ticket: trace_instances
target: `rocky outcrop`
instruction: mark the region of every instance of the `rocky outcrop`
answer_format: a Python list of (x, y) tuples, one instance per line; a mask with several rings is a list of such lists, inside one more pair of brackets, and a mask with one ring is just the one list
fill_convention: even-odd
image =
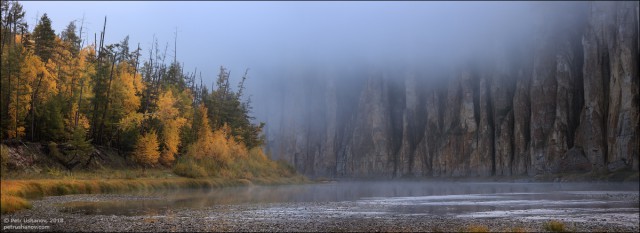
[(508, 43), (497, 48), (490, 58), (473, 59), (451, 67), (439, 67), (428, 65), (393, 69), (385, 67), (344, 71), (333, 69), (327, 72), (292, 72), (308, 78), (289, 83), (283, 95), (281, 114), (267, 122), (268, 149), (273, 157), (286, 159), (305, 175), (331, 177), (481, 176), (533, 175), (566, 172), (614, 171), (621, 169), (637, 170), (640, 153), (640, 80), (638, 68), (638, 2), (594, 2), (576, 13), (563, 16), (563, 23), (543, 20), (533, 31), (529, 41), (521, 42), (530, 46), (512, 47)]
[(582, 148), (594, 168), (600, 170), (615, 170), (628, 167), (638, 170), (638, 159), (640, 147), (639, 136), (639, 107), (640, 103), (638, 93), (639, 88), (638, 57), (638, 3), (626, 2), (594, 2), (591, 8), (587, 27), (582, 42), (584, 49), (584, 97), (585, 105), (581, 115), (579, 141), (578, 148)]

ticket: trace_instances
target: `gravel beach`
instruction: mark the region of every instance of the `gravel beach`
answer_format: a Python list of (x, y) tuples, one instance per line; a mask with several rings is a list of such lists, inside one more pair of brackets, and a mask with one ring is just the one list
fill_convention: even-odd
[[(87, 214), (80, 212), (72, 212), (65, 210), (65, 203), (90, 202), (129, 201), (156, 199), (163, 198), (158, 196), (113, 195), (75, 195), (48, 197), (32, 201), (33, 208), (2, 216), (2, 231), (34, 231), (99, 232), (142, 231), (156, 232), (173, 231), (308, 231), (316, 232), (357, 231), (375, 232), (386, 231), (466, 231), (471, 226), (486, 226), (491, 231), (531, 231), (536, 232), (545, 231), (544, 225), (550, 219), (538, 218), (526, 218), (510, 216), (490, 217), (475, 217), (445, 216), (422, 214), (401, 214), (377, 211), (377, 207), (352, 201), (332, 202), (306, 202), (218, 205), (200, 208), (177, 208), (161, 212), (150, 211), (142, 215)], [(634, 207), (636, 217), (633, 221), (633, 209), (631, 216), (611, 215), (594, 213), (593, 216), (575, 216), (570, 219), (555, 219), (564, 222), (566, 229), (579, 232), (594, 231), (638, 232), (638, 209)], [(638, 201), (638, 194), (626, 194), (622, 195), (608, 194), (609, 198), (624, 201)]]

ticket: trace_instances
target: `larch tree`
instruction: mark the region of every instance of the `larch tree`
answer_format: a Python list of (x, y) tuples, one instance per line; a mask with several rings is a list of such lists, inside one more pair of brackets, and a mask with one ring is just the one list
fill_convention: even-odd
[(81, 49), (78, 58), (77, 73), (74, 88), (74, 92), (72, 101), (71, 113), (68, 120), (70, 127), (72, 124), (74, 132), (77, 127), (82, 127), (85, 131), (89, 129), (90, 123), (88, 118), (89, 102), (86, 100), (93, 95), (90, 84), (91, 82), (91, 77), (95, 76), (95, 67), (91, 59), (95, 57), (95, 49), (91, 46)]
[(229, 128), (225, 125), (219, 130), (212, 131), (210, 126), (206, 107), (204, 105), (200, 105), (198, 109), (199, 124), (197, 141), (189, 146), (187, 156), (200, 160), (205, 159), (212, 159), (220, 165), (225, 166), (231, 161), (232, 157), (228, 139), (229, 139)]
[(157, 135), (155, 132), (151, 131), (141, 136), (138, 140), (132, 155), (135, 162), (145, 167), (154, 166), (158, 163), (159, 155), (160, 157)]
[[(2, 1), (0, 8), (1, 23), (0, 28), (1, 45), (0, 52), (1, 56), (0, 81), (0, 131), (0, 137), (4, 137), (15, 138), (17, 130), (16, 107), (19, 108), (19, 104), (13, 106), (13, 109), (9, 109), (10, 103), (17, 98), (16, 94), (20, 92), (16, 89), (19, 85), (21, 76), (21, 68), (26, 50), (23, 45), (23, 35), (27, 27), (27, 25), (24, 19), (25, 13), (21, 4), (16, 1)], [(15, 114), (9, 117), (11, 111)], [(10, 124), (14, 126), (10, 128)], [(9, 130), (13, 131), (10, 134)]]
[[(25, 127), (30, 130), (28, 132), (32, 141), (35, 139), (35, 117), (38, 112), (34, 109), (42, 100), (48, 97), (48, 95), (38, 94), (42, 89), (49, 88), (52, 80), (50, 75), (44, 64), (39, 57), (35, 56), (31, 52), (27, 52), (21, 71), (21, 77), (18, 83), (18, 88), (16, 91), (16, 107), (17, 111), (16, 118), (16, 122), (24, 122), (28, 119), (31, 124), (24, 125), (19, 123), (17, 124), (18, 129), (23, 128), (17, 132), (19, 136), (21, 131), (24, 136)], [(28, 111), (26, 115), (21, 114), (24, 110)]]
[(22, 6), (19, 2), (15, 1), (2, 1), (1, 7), (2, 33), (0, 33), (2, 45), (0, 51), (4, 53), (6, 45), (14, 45), (16, 42), (16, 36), (20, 33), (21, 35), (25, 33), (27, 28), (27, 24), (24, 20), (25, 12)]
[(149, 60), (140, 65), (140, 45), (134, 52), (130, 52), (128, 37), (118, 43), (105, 45), (106, 17), (100, 33), (92, 45), (84, 46), (82, 40), (82, 26), (78, 29), (75, 21), (70, 22), (58, 37), (52, 28), (52, 23), (47, 14), (42, 15), (31, 34), (27, 30), (22, 6), (15, 1), (2, 1), (0, 7), (2, 51), (0, 85), (0, 134), (2, 138), (37, 141), (50, 141), (54, 144), (64, 143), (71, 160), (85, 161), (93, 156), (91, 143), (116, 148), (120, 155), (131, 155), (134, 161), (146, 167), (153, 166), (159, 163), (167, 167), (172, 166), (178, 156), (190, 156), (197, 160), (205, 159), (223, 167), (247, 154), (247, 148), (259, 147), (261, 125), (251, 124), (249, 101), (242, 102), (246, 71), (235, 92), (229, 82), (230, 72), (221, 66), (216, 85), (207, 90), (200, 72), (200, 83), (196, 82), (197, 70), (192, 73), (183, 73), (184, 65), (177, 60), (177, 32), (174, 42), (173, 59), (167, 59), (167, 44), (163, 52), (155, 38), (150, 49)]
[(36, 79), (31, 84), (32, 89), (30, 106), (29, 117), (30, 123), (28, 126), (28, 132), (32, 141), (40, 140), (39, 133), (45, 131), (39, 123), (42, 118), (48, 117), (43, 110), (41, 112), (41, 107), (49, 100), (58, 93), (57, 84), (58, 77), (55, 71), (57, 66), (53, 60), (49, 59), (45, 64), (44, 69), (35, 70), (36, 72)]
[(156, 114), (162, 128), (161, 132), (162, 150), (160, 161), (163, 165), (168, 166), (172, 165), (173, 162), (178, 151), (178, 147), (180, 143), (180, 130), (187, 120), (180, 116), (179, 110), (176, 106), (177, 101), (171, 90), (168, 90), (159, 97), (158, 104), (158, 110)]
[(25, 88), (19, 85), (22, 80), (22, 86), (26, 83), (23, 79), (21, 67), (24, 63), (24, 58), (27, 51), (20, 45), (16, 46), (8, 46), (3, 52), (1, 59), (1, 74), (0, 78), (1, 84), (2, 103), (0, 107), (2, 109), (1, 124), (4, 135), (9, 138), (15, 138), (20, 135), (16, 134), (18, 125), (19, 117), (19, 109), (22, 104), (14, 102), (20, 97), (20, 92), (17, 88)]
[[(114, 80), (111, 86), (111, 93), (109, 96), (109, 102), (108, 117), (105, 122), (107, 127), (105, 131), (115, 135), (115, 144), (118, 148), (127, 150), (133, 146), (130, 139), (133, 139), (135, 135), (130, 135), (135, 132), (128, 132), (129, 129), (137, 128), (140, 124), (142, 114), (138, 112), (141, 105), (140, 92), (145, 88), (140, 75), (134, 75), (133, 71), (134, 67), (132, 67), (126, 62), (120, 62), (117, 66), (114, 77)], [(131, 127), (127, 125), (133, 119), (135, 124)]]
[(196, 119), (193, 123), (192, 129), (197, 132), (197, 138), (195, 142), (191, 144), (189, 149), (187, 153), (190, 157), (197, 159), (201, 159), (212, 154), (209, 152), (213, 151), (213, 133), (210, 126), (207, 112), (207, 108), (202, 104), (197, 109)]
[(16, 59), (9, 62), (7, 66), (3, 65), (3, 69), (13, 67), (18, 69), (11, 72), (7, 72), (11, 75), (3, 76), (13, 81), (9, 87), (10, 92), (3, 92), (3, 95), (8, 95), (7, 118), (7, 134), (8, 138), (22, 139), (26, 134), (26, 119), (31, 107), (31, 94), (33, 90), (32, 85), (37, 78), (39, 72), (45, 71), (44, 66), (40, 59), (32, 53), (20, 46), (16, 46), (9, 49), (9, 56), (2, 59)]

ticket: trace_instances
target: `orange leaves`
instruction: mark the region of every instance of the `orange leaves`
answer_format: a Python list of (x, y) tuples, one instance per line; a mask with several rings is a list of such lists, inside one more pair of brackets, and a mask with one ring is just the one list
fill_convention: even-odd
[(207, 156), (212, 150), (212, 144), (213, 136), (207, 115), (207, 108), (201, 104), (198, 108), (198, 114), (200, 117), (200, 126), (198, 129), (197, 138), (196, 142), (190, 145), (188, 152), (189, 156), (199, 160)]
[(159, 98), (157, 103), (158, 107), (157, 115), (160, 120), (165, 120), (174, 118), (179, 114), (178, 109), (173, 106), (177, 103), (176, 102), (175, 98), (174, 98), (171, 90), (167, 90), (169, 91), (164, 92)]
[(146, 166), (153, 166), (157, 164), (161, 153), (158, 152), (159, 146), (156, 133), (154, 132), (149, 132), (144, 135), (137, 140), (136, 146), (133, 153), (133, 159), (139, 164)]
[(127, 130), (132, 129), (142, 124), (142, 122), (144, 119), (144, 114), (135, 112), (131, 112), (120, 119), (119, 124), (119, 129), (122, 130)]
[(18, 74), (12, 74), (6, 78), (12, 79), (9, 96), (8, 115), (9, 121), (7, 135), (10, 138), (22, 138), (25, 134), (25, 130), (24, 121), (31, 108), (30, 104), (33, 96), (34, 87), (37, 83), (39, 75), (49, 75), (40, 59), (32, 53), (26, 51), (22, 48), (15, 48), (24, 55)]
[(202, 124), (199, 129), (197, 141), (190, 146), (187, 155), (198, 160), (205, 159), (212, 159), (222, 166), (226, 166), (232, 162), (234, 158), (242, 157), (246, 157), (248, 153), (245, 146), (241, 143), (236, 141), (230, 134), (230, 129), (226, 124), (218, 130), (212, 132), (209, 123), (207, 115), (207, 109), (202, 105), (198, 108), (199, 114), (202, 118)]
[(86, 80), (85, 83), (88, 83), (89, 78), (95, 75), (96, 72), (95, 67), (90, 61), (87, 60), (90, 58), (95, 57), (95, 49), (91, 45), (80, 50), (80, 52), (78, 58), (78, 68), (79, 66), (81, 73), (80, 71), (79, 78), (82, 80)]
[(58, 72), (56, 72), (58, 66), (51, 58), (45, 65), (42, 69), (38, 70), (38, 79), (36, 79), (34, 85), (34, 91), (38, 91), (37, 97), (41, 99), (36, 101), (40, 102), (44, 102), (52, 97), (58, 93), (58, 82), (57, 84), (58, 76)]
[(187, 120), (179, 116), (180, 113), (178, 108), (176, 107), (177, 101), (173, 95), (172, 91), (168, 90), (159, 97), (158, 104), (159, 107), (156, 113), (156, 115), (162, 124), (162, 130), (161, 137), (164, 147), (160, 159), (161, 163), (166, 166), (170, 166), (175, 159), (175, 155), (178, 151), (178, 147), (180, 142), (180, 128), (186, 124)]
[(21, 76), (20, 78), (22, 82), (29, 83), (30, 88), (35, 86), (39, 74), (45, 74), (45, 72), (48, 77), (48, 71), (45, 69), (44, 64), (40, 59), (40, 58), (36, 56), (31, 53), (27, 53), (25, 57), (20, 70), (21, 72)]
[(31, 100), (30, 95), (24, 93), (20, 95), (15, 90), (11, 97), (12, 97), (8, 107), (8, 114), (9, 122), (7, 134), (9, 138), (20, 138), (25, 135), (24, 118), (26, 118), (28, 112), (30, 108), (28, 103)]
[(73, 102), (71, 105), (71, 109), (66, 119), (65, 120), (65, 125), (67, 129), (72, 133), (74, 129), (75, 131), (76, 121), (76, 115), (78, 116), (77, 119), (77, 126), (85, 130), (89, 130), (90, 124), (88, 118), (83, 114), (79, 112), (78, 106), (77, 102)]
[(171, 119), (166, 121), (163, 126), (162, 137), (162, 141), (164, 144), (164, 149), (161, 156), (160, 161), (163, 165), (168, 166), (172, 165), (174, 160), (174, 156), (178, 151), (178, 147), (180, 143), (180, 128), (186, 123), (186, 119), (182, 118), (175, 119)]
[(233, 144), (228, 141), (225, 133), (219, 130), (216, 131), (211, 133), (199, 134), (204, 136), (198, 138), (198, 140), (190, 146), (187, 155), (192, 157), (198, 160), (207, 159), (212, 159), (219, 164), (224, 165), (229, 163), (232, 159), (231, 153), (233, 148)]
[(140, 96), (136, 95), (137, 90), (141, 89), (143, 86), (142, 81), (140, 75), (133, 75), (131, 70), (129, 66), (125, 62), (121, 62), (118, 66), (118, 73), (113, 83), (112, 89), (113, 93), (110, 98), (113, 105), (114, 110), (119, 110), (121, 115), (127, 115), (138, 110), (141, 104)]

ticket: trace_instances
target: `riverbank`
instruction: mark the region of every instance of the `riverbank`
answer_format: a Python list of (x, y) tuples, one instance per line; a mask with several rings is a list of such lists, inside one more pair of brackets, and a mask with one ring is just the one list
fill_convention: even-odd
[[(393, 232), (430, 232), (479, 231), (540, 232), (551, 231), (550, 224), (554, 221), (563, 230), (579, 232), (638, 232), (637, 222), (624, 223), (620, 216), (577, 216), (581, 221), (563, 219), (521, 218), (510, 216), (491, 218), (471, 218), (452, 215), (404, 214), (388, 214), (372, 211), (361, 211), (362, 205), (355, 202), (297, 202), (275, 203), (254, 203), (215, 205), (201, 208), (175, 208), (162, 213), (152, 212), (141, 215), (128, 216), (108, 214), (89, 214), (65, 210), (65, 204), (72, 203), (111, 201), (123, 202), (162, 197), (107, 194), (109, 195), (74, 195), (49, 197), (33, 201), (34, 208), (3, 216), (3, 230), (16, 231), (18, 226), (26, 227), (30, 226), (34, 230), (75, 232), (82, 231), (118, 231), (138, 232), (142, 231), (155, 232), (178, 231), (196, 232), (205, 231), (230, 231), (239, 232), (272, 231), (298, 232), (302, 231), (325, 232), (347, 231), (370, 232), (388, 231)], [(637, 200), (637, 196), (612, 195), (612, 198), (623, 200), (632, 199)]]
[(295, 176), (291, 177), (279, 177), (244, 179), (216, 178), (206, 178), (196, 179), (177, 177), (151, 178), (117, 179), (78, 179), (74, 178), (52, 179), (6, 180), (0, 180), (0, 199), (1, 213), (3, 214), (15, 212), (19, 210), (31, 208), (30, 199), (49, 196), (54, 196), (76, 194), (89, 194), (120, 193), (161, 190), (192, 189), (206, 189), (257, 184), (265, 185), (286, 184), (298, 184), (308, 182), (306, 178), (302, 176)]
[[(275, 184), (297, 184), (309, 182), (306, 178), (296, 173), (294, 169), (282, 161), (271, 161), (258, 152), (222, 167), (208, 168), (212, 173), (202, 177), (192, 178), (179, 176), (175, 169), (163, 167), (149, 168), (144, 169), (138, 166), (128, 157), (122, 156), (111, 148), (96, 147), (92, 159), (74, 168), (69, 168), (59, 159), (47, 152), (46, 145), (39, 143), (26, 143), (16, 142), (8, 146), (1, 144), (2, 160), (0, 175), (0, 212), (4, 214), (30, 208), (30, 199), (51, 196), (78, 194), (128, 193), (144, 191), (192, 189), (207, 189), (254, 184), (270, 185)], [(194, 167), (183, 166), (183, 170), (193, 170)]]

